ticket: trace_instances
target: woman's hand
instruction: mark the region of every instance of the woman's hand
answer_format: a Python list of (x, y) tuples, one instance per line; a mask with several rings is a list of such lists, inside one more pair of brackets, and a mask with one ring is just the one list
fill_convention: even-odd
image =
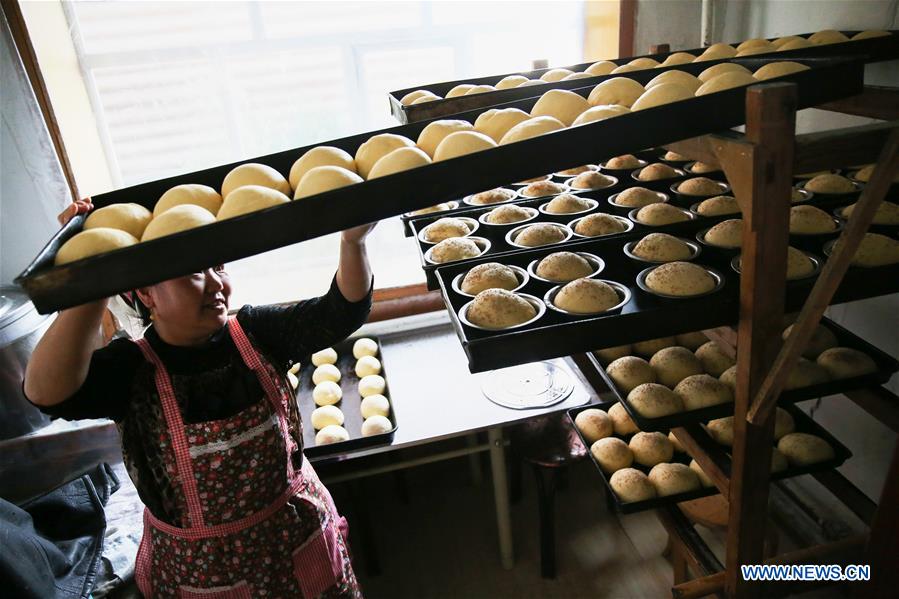
[(365, 243), (365, 239), (378, 223), (372, 223), (344, 230), (341, 237), (339, 266), (336, 277), (338, 287), (345, 299), (351, 302), (359, 301), (367, 296), (371, 286), (372, 276)]
[(64, 209), (57, 217), (60, 225), (64, 226), (74, 217), (79, 214), (85, 214), (94, 208), (90, 197), (81, 200), (75, 201)]
[(377, 224), (377, 222), (364, 225), (362, 225), (345, 230), (342, 233), (342, 241), (358, 244), (363, 243), (370, 232), (374, 229)]

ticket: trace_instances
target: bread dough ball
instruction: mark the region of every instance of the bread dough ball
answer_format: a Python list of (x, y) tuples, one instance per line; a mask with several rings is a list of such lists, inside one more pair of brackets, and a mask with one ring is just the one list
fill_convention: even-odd
[(538, 223), (525, 227), (514, 239), (514, 243), (520, 246), (527, 247), (537, 247), (557, 243), (564, 241), (567, 236), (565, 229), (553, 223)]
[(638, 354), (649, 358), (662, 349), (677, 345), (675, 337), (661, 337), (663, 338), (652, 339), (639, 342), (633, 344), (634, 351)]
[(495, 262), (490, 262), (476, 266), (466, 273), (460, 284), (461, 291), (472, 295), (476, 295), (487, 289), (497, 288), (511, 291), (521, 284), (515, 272), (506, 265)]
[(661, 497), (690, 492), (701, 488), (701, 482), (696, 473), (687, 465), (679, 463), (659, 463), (650, 470), (649, 479), (656, 489), (657, 494)]
[(643, 238), (633, 246), (631, 252), (635, 255), (646, 260), (654, 262), (668, 262), (680, 260), (689, 260), (692, 256), (692, 248), (682, 240), (668, 234), (662, 233), (651, 233)]
[(680, 194), (695, 196), (709, 196), (719, 194), (722, 190), (722, 185), (718, 182), (705, 177), (693, 177), (678, 184), (676, 188)]
[(562, 89), (553, 89), (544, 93), (531, 110), (531, 116), (535, 117), (544, 116), (554, 117), (569, 127), (581, 113), (587, 110), (590, 106), (585, 98), (574, 92)]
[[(445, 99), (449, 99), (465, 95), (470, 90), (476, 86), (473, 84), (459, 84), (450, 89), (445, 95)], [(496, 89), (502, 89), (498, 85)]]
[(594, 171), (588, 171), (578, 175), (572, 180), (570, 184), (573, 189), (582, 190), (594, 190), (607, 188), (615, 185), (616, 179)]
[(831, 378), (828, 372), (825, 368), (813, 361), (803, 358), (799, 358), (797, 364), (791, 371), (784, 387), (787, 390), (801, 388), (828, 382)]
[(631, 107), (632, 112), (659, 106), (693, 97), (693, 92), (690, 88), (677, 83), (670, 82), (659, 84), (649, 89), (645, 92), (635, 101)]
[(783, 453), (782, 453), (776, 447), (772, 448), (771, 463), (770, 473), (776, 473), (788, 469), (788, 462)]
[(490, 85), (476, 85), (465, 93), (465, 96), (474, 95), (495, 91), (494, 87)]
[(681, 399), (669, 389), (663, 385), (654, 383), (645, 383), (636, 387), (629, 392), (627, 398), (632, 407), (642, 416), (648, 418), (659, 418), (684, 411), (684, 405)]
[(844, 34), (838, 31), (832, 30), (823, 30), (811, 35), (808, 39), (808, 41), (814, 44), (821, 45), (844, 42), (850, 39)]
[(415, 100), (410, 104), (415, 105), (426, 103), (442, 99), (436, 95), (425, 95)]
[(498, 143), (508, 131), (517, 125), (530, 119), (531, 115), (520, 109), (516, 108), (507, 108), (497, 110), (484, 124), (475, 126), (475, 130), (486, 135)]
[(714, 377), (707, 374), (695, 374), (685, 378), (676, 385), (674, 391), (682, 400), (686, 410), (693, 410), (734, 401), (733, 393), (729, 387)]
[(386, 385), (385, 379), (381, 376), (376, 374), (372, 374), (361, 378), (358, 384), (358, 388), (360, 395), (364, 398), (373, 395), (383, 395)]
[(354, 343), (352, 350), (353, 356), (358, 360), (365, 356), (377, 356), (379, 350), (377, 342), (371, 338), (363, 337), (357, 339)]
[(708, 164), (698, 161), (694, 162), (688, 168), (689, 171), (695, 174), (702, 174), (715, 172), (722, 170), (718, 167), (710, 164)]
[(326, 363), (316, 367), (315, 371), (313, 373), (312, 378), (313, 384), (317, 385), (325, 381), (339, 382), (341, 379), (341, 372), (333, 363), (329, 364)]
[(513, 327), (529, 321), (537, 316), (537, 310), (529, 301), (509, 291), (502, 289), (488, 289), (477, 294), (477, 295), (468, 308), (466, 316), (471, 323), (486, 329), (497, 330)]
[(160, 197), (155, 206), (153, 212), (154, 217), (158, 216), (169, 209), (179, 205), (192, 204), (204, 208), (214, 215), (218, 213), (223, 201), (222, 196), (215, 190), (209, 186), (197, 184), (182, 184), (169, 189)]
[(760, 47), (755, 47), (746, 49), (738, 52), (736, 57), (741, 57), (752, 56), (761, 54), (765, 54), (777, 51), (773, 46), (767, 47)]
[[(895, 226), (899, 225), (899, 204), (886, 201), (881, 201), (876, 210), (871, 224), (882, 225)], [(853, 204), (842, 209), (841, 215), (848, 220), (851, 216), (857, 204)]]
[(374, 394), (363, 398), (360, 406), (361, 414), (364, 420), (377, 415), (387, 417), (390, 411), (390, 405), (389, 401), (384, 395), (378, 394)]
[(565, 68), (555, 68), (547, 71), (541, 75), (540, 79), (544, 82), (556, 82), (562, 80), (566, 76), (574, 72)]
[(316, 146), (305, 153), (292, 165), (289, 175), (289, 181), (292, 188), (296, 190), (303, 175), (313, 168), (320, 166), (337, 166), (354, 173), (357, 171), (355, 161), (351, 155), (342, 149), (331, 146)]
[(467, 222), (458, 218), (450, 217), (443, 217), (424, 228), (422, 235), (427, 242), (438, 243), (446, 239), (457, 237), (464, 237), (470, 235), (471, 231)]
[(656, 374), (648, 362), (636, 356), (627, 356), (617, 359), (607, 366), (606, 372), (609, 377), (616, 385), (622, 394), (628, 394), (635, 388), (643, 384), (651, 383), (655, 383), (657, 379)]
[(637, 463), (648, 467), (652, 467), (659, 463), (668, 462), (673, 458), (673, 447), (665, 434), (658, 432), (641, 432), (636, 433), (629, 442), (629, 446)]
[(498, 109), (493, 108), (485, 111), (478, 116), (474, 122), (474, 126), (475, 130), (480, 131), (483, 126), (495, 115), (498, 113)]
[(401, 105), (406, 106), (411, 105), (417, 100), (424, 97), (432, 97), (437, 98), (436, 94), (428, 90), (420, 89), (408, 93), (403, 96), (400, 101)]
[(597, 105), (590, 108), (578, 116), (572, 124), (572, 126), (577, 126), (603, 120), (631, 112), (630, 108), (620, 105)]
[(489, 223), (498, 225), (507, 224), (513, 224), (526, 221), (536, 216), (536, 211), (531, 208), (514, 205), (504, 205), (493, 209), (485, 215), (484, 220)]
[(509, 75), (500, 80), (495, 86), (497, 90), (511, 89), (516, 87), (529, 80), (528, 78), (520, 75)]
[(386, 417), (378, 415), (374, 415), (364, 420), (364, 421), (361, 427), (361, 433), (363, 437), (367, 437), (375, 435), (384, 434), (388, 433), (393, 429), (393, 425), (390, 420)]
[(369, 180), (397, 173), (408, 170), (431, 163), (431, 159), (425, 152), (418, 148), (405, 147), (399, 148), (387, 154), (377, 161), (369, 173)]
[(342, 390), (339, 384), (330, 380), (326, 380), (316, 385), (313, 390), (313, 401), (318, 406), (332, 405), (338, 403), (342, 398)]
[(737, 201), (734, 197), (726, 195), (719, 195), (702, 201), (696, 208), (696, 212), (703, 216), (710, 217), (734, 214), (738, 214), (742, 211)]
[(751, 75), (751, 71), (739, 64), (738, 63), (721, 63), (708, 68), (701, 72), (697, 77), (703, 84), (720, 75), (733, 72), (741, 73), (747, 75)]
[[(140, 241), (147, 241), (206, 225), (214, 223), (217, 219), (208, 210), (192, 204), (183, 204), (169, 209), (152, 220), (146, 227)], [(281, 195), (266, 188), (252, 187), (247, 191), (243, 190), (237, 195), (238, 199), (246, 193), (251, 194), (256, 188), (276, 196)], [(224, 204), (219, 214), (225, 209)], [(286, 203), (286, 197), (282, 196)]]
[(660, 63), (656, 60), (648, 57), (640, 57), (632, 60), (627, 63), (628, 65), (636, 67), (639, 69), (647, 69), (659, 66)]
[(329, 347), (312, 354), (311, 359), (312, 364), (316, 366), (321, 366), (327, 364), (335, 364), (337, 360), (338, 356), (337, 352), (332, 348)]
[(616, 63), (606, 60), (599, 61), (592, 64), (585, 69), (585, 72), (593, 76), (602, 76), (610, 74), (618, 65)]
[(852, 36), (851, 40), (854, 41), (874, 38), (879, 37), (887, 37), (891, 35), (891, 32), (884, 30), (866, 30), (858, 33)]
[(623, 468), (613, 473), (609, 479), (609, 483), (612, 489), (622, 502), (629, 503), (643, 501), (651, 499), (656, 496), (655, 488), (644, 473), (633, 468)]
[(505, 188), (498, 188), (474, 194), (470, 197), (470, 202), (475, 205), (489, 205), (507, 201), (513, 198), (515, 194), (513, 191)]
[(584, 217), (575, 225), (574, 230), (577, 234), (588, 237), (594, 237), (610, 235), (623, 232), (627, 230), (627, 225), (623, 220), (607, 214), (601, 213), (595, 213)]
[(721, 376), (725, 370), (735, 365), (735, 360), (725, 353), (719, 344), (714, 341), (708, 341), (697, 349), (695, 353), (697, 357), (702, 362), (704, 370), (711, 375), (716, 377)]
[(562, 184), (547, 180), (540, 180), (530, 183), (519, 192), (522, 197), (528, 197), (532, 198), (564, 193), (567, 188)]
[(716, 280), (705, 268), (689, 262), (675, 261), (660, 265), (649, 272), (645, 279), (645, 283), (649, 289), (665, 295), (681, 297), (689, 297), (699, 295), (713, 291), (717, 284)]
[(787, 75), (809, 69), (809, 67), (800, 63), (789, 61), (780, 61), (766, 64), (755, 71), (753, 75), (756, 80), (761, 81)]
[(593, 442), (590, 448), (591, 453), (602, 470), (607, 473), (613, 473), (624, 468), (630, 467), (633, 462), (633, 455), (627, 444), (620, 438), (607, 436)]
[(87, 230), (95, 228), (108, 228), (121, 230), (139, 239), (153, 217), (149, 210), (140, 204), (132, 203), (118, 203), (97, 209), (90, 213), (84, 222), (83, 229)]
[(631, 354), (632, 350), (632, 346), (629, 344), (595, 350), (592, 353), (599, 359), (602, 364), (607, 365), (617, 359)]
[(615, 67), (611, 73), (612, 74), (619, 74), (631, 72), (641, 70), (641, 69), (635, 66), (626, 64)]
[(486, 135), (473, 131), (456, 131), (446, 136), (437, 147), (434, 154), (434, 161), (437, 162), (454, 158), (496, 147), (496, 142)]
[(791, 465), (798, 466), (806, 466), (833, 459), (834, 451), (827, 441), (811, 434), (795, 432), (786, 435), (778, 441), (777, 448), (786, 458)]
[(594, 77), (588, 73), (582, 72), (574, 72), (567, 76), (562, 79), (562, 81), (567, 81), (580, 79), (591, 78)]
[(735, 393), (736, 387), (736, 379), (737, 369), (736, 365), (734, 365), (725, 370), (719, 377), (719, 381), (725, 384)]
[[(873, 174), (876, 164), (870, 164), (861, 168), (853, 174), (853, 178), (858, 181), (869, 182), (871, 177)], [(894, 177), (893, 182), (895, 183), (899, 182), (899, 173)]]
[(794, 432), (795, 428), (795, 423), (791, 414), (782, 408), (776, 407), (775, 418), (774, 439), (778, 440), (790, 433)]
[(805, 253), (793, 247), (787, 247), (787, 272), (786, 276), (787, 280), (796, 280), (810, 276), (815, 271), (815, 265)]
[(601, 439), (609, 437), (613, 434), (613, 427), (612, 420), (605, 411), (593, 408), (581, 411), (575, 418), (575, 425), (586, 440), (592, 444)]
[(682, 453), (686, 453), (686, 449), (682, 445), (675, 435), (673, 431), (668, 432), (668, 438), (671, 443), (673, 448), (675, 452)]
[(61, 246), (55, 257), (54, 265), (62, 265), (96, 255), (137, 244), (139, 240), (129, 233), (118, 229), (106, 228), (95, 228), (80, 232), (72, 237)]
[(349, 440), (349, 434), (343, 426), (333, 425), (325, 427), (316, 434), (315, 439), (316, 446), (344, 442)]
[(588, 96), (588, 102), (591, 106), (610, 105), (621, 105), (629, 108), (645, 91), (644, 86), (632, 79), (625, 77), (616, 77), (602, 82), (595, 87)]
[(384, 133), (373, 136), (360, 145), (356, 152), (355, 157), (356, 166), (358, 174), (367, 179), (372, 168), (382, 157), (395, 150), (402, 147), (414, 147), (415, 145), (413, 141), (403, 136), (389, 133)]
[[(294, 199), (299, 199), (323, 193), (351, 185), (363, 182), (362, 177), (353, 172), (338, 166), (319, 166), (311, 169), (302, 177), (294, 194)], [(225, 205), (229, 204), (226, 199)]]
[(676, 169), (668, 165), (660, 163), (653, 163), (640, 170), (637, 179), (641, 181), (653, 181), (674, 178), (680, 176), (681, 173)]
[(594, 205), (587, 199), (567, 193), (563, 193), (555, 197), (545, 205), (544, 211), (551, 214), (572, 214), (582, 212), (591, 209)]
[(699, 88), (702, 83), (697, 77), (684, 71), (676, 70), (671, 70), (660, 74), (648, 82), (645, 87), (648, 90), (664, 83), (675, 83), (689, 90), (693, 94)]
[(516, 125), (507, 131), (500, 140), (499, 144), (504, 145), (521, 141), (566, 128), (564, 123), (553, 117), (547, 116), (539, 116), (531, 118)]
[(713, 440), (720, 444), (728, 447), (732, 447), (734, 438), (734, 431), (733, 429), (734, 419), (732, 416), (709, 421), (706, 425), (706, 429)]
[[(834, 333), (828, 328), (819, 324), (813, 333), (811, 338), (802, 353), (804, 357), (814, 360), (823, 352), (828, 349), (839, 346), (839, 343)], [(782, 333), (782, 338), (785, 342), (793, 330), (793, 325), (789, 325)]]
[(692, 332), (688, 333), (680, 334), (675, 337), (677, 345), (688, 348), (692, 351), (694, 351), (707, 342), (708, 338), (701, 332)]
[(806, 39), (799, 37), (786, 43), (780, 46), (777, 51), (788, 51), (808, 48), (814, 45)]
[(363, 378), (366, 376), (379, 374), (381, 370), (381, 364), (377, 357), (371, 356), (364, 356), (358, 360), (355, 366), (355, 373), (359, 378)]
[(635, 186), (622, 191), (615, 196), (614, 203), (620, 206), (635, 208), (645, 207), (651, 204), (665, 202), (667, 198), (664, 194), (659, 193), (640, 186)]
[(822, 352), (817, 358), (817, 363), (828, 371), (831, 378), (836, 379), (841, 379), (864, 375), (877, 371), (877, 365), (866, 353), (847, 347), (833, 347)]
[[(899, 240), (875, 233), (866, 233), (852, 259), (851, 264), (864, 267), (875, 267), (899, 263)], [(834, 252), (838, 251), (840, 244), (839, 239), (833, 247)]]
[(696, 62), (732, 58), (735, 56), (737, 51), (730, 45), (722, 43), (715, 43), (705, 49), (701, 55), (696, 58)]
[(310, 420), (312, 425), (315, 430), (320, 430), (332, 425), (341, 426), (345, 422), (345, 417), (342, 411), (334, 405), (325, 405), (315, 409), (311, 414)]
[(624, 155), (611, 158), (603, 165), (605, 169), (614, 170), (635, 169), (641, 167), (641, 161), (632, 154), (626, 154)]
[[(254, 185), (246, 185), (235, 190), (228, 195), (213, 220), (221, 221), (288, 203), (289, 197), (271, 188)], [(147, 228), (147, 232), (155, 228), (155, 223), (164, 218), (169, 217), (174, 210), (182, 210), (189, 205), (183, 205), (174, 209), (170, 209), (155, 219)], [(192, 213), (205, 221), (207, 217), (196, 211)], [(189, 218), (193, 218), (192, 214)]]
[(594, 268), (586, 259), (579, 255), (571, 252), (556, 252), (546, 256), (536, 265), (535, 272), (539, 277), (557, 283), (565, 283), (583, 277), (590, 276), (593, 272)]
[(744, 41), (737, 45), (736, 50), (740, 52), (747, 49), (756, 47), (773, 48), (773, 44), (769, 41), (765, 39), (759, 38), (752, 38)]
[(621, 300), (616, 290), (607, 283), (595, 279), (581, 278), (565, 284), (558, 292), (553, 301), (554, 305), (558, 308), (576, 314), (596, 314), (604, 312), (619, 304)]
[(742, 235), (743, 223), (742, 219), (730, 219), (721, 222), (710, 228), (705, 234), (704, 239), (706, 243), (718, 247), (730, 249), (740, 248), (742, 244)]
[(789, 229), (791, 234), (820, 234), (835, 231), (837, 227), (835, 220), (827, 213), (820, 209), (813, 206), (805, 205), (793, 206), (790, 211), (790, 218)]
[(289, 182), (275, 169), (267, 165), (256, 163), (247, 163), (234, 168), (225, 177), (222, 184), (221, 195), (225, 200), (231, 192), (243, 186), (252, 185), (266, 187), (277, 191), (289, 197), (292, 190)]
[(650, 226), (663, 226), (675, 223), (688, 221), (691, 219), (686, 212), (667, 203), (654, 203), (639, 209), (634, 218), (639, 223)]
[(547, 83), (539, 79), (529, 79), (516, 86), (518, 88), (531, 86), (536, 85), (543, 85)]
[(714, 486), (714, 483), (702, 469), (694, 458), (690, 463), (689, 467), (696, 475), (700, 483), (704, 487), (710, 487)]
[(478, 256), (482, 253), (482, 249), (475, 242), (468, 238), (462, 237), (456, 237), (443, 240), (434, 246), (430, 251), (430, 257), (433, 262), (438, 263), (444, 263), (473, 258)]
[(772, 44), (776, 49), (780, 49), (786, 44), (797, 40), (808, 41), (799, 36), (793, 35), (789, 35), (791, 36), (786, 36), (775, 39)]
[(697, 97), (730, 89), (753, 84), (757, 82), (752, 75), (736, 71), (731, 71), (716, 76), (710, 79), (697, 89), (695, 93)]
[(430, 214), (437, 212), (445, 211), (453, 209), (453, 205), (449, 203), (441, 203), (433, 206), (428, 207), (411, 212), (410, 214), (414, 216)]
[(856, 189), (852, 181), (844, 176), (829, 173), (815, 176), (805, 183), (804, 188), (809, 191), (822, 194), (845, 194), (854, 193)]
[(659, 382), (669, 388), (673, 388), (684, 379), (690, 376), (704, 373), (702, 364), (692, 351), (684, 347), (675, 346), (660, 350), (651, 358), (650, 363), (656, 374)]
[(621, 436), (625, 436), (640, 431), (621, 403), (616, 403), (610, 407), (608, 414), (612, 421), (615, 434)]

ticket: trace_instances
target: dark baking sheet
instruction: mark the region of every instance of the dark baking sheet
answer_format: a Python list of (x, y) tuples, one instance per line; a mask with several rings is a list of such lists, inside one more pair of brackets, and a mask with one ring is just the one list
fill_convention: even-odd
[(382, 347), (380, 339), (375, 336), (367, 336), (378, 343), (379, 351), (377, 357), (381, 362), (381, 375), (387, 383), (384, 394), (390, 402), (390, 412), (388, 417), (393, 424), (393, 429), (387, 433), (365, 437), (361, 436), (361, 426), (363, 422), (360, 409), (362, 399), (358, 391), (358, 383), (360, 379), (356, 375), (354, 369), (356, 362), (352, 352), (353, 344), (359, 337), (347, 339), (333, 346), (338, 355), (337, 366), (342, 375), (340, 383), (343, 394), (342, 400), (336, 405), (343, 411), (345, 418), (344, 428), (350, 433), (350, 439), (344, 442), (318, 446), (315, 442), (316, 431), (311, 424), (311, 413), (317, 407), (312, 398), (313, 385), (312, 375), (316, 367), (311, 362), (302, 366), (298, 374), (299, 384), (296, 395), (300, 414), (303, 421), (304, 452), (307, 457), (323, 457), (341, 455), (367, 447), (389, 444), (392, 440), (397, 427), (397, 421), (392, 398), (389, 391), (389, 378), (380, 348)]
[[(455, 86), (464, 83), (494, 85), (508, 75), (522, 75), (532, 79), (539, 79), (542, 74), (554, 68), (566, 68), (575, 72), (582, 72), (596, 61), (562, 67), (557, 67), (445, 82), (427, 84), (389, 92), (388, 98), (391, 114), (401, 123), (412, 123), (535, 96), (539, 96), (551, 89), (575, 89), (587, 85), (594, 86), (609, 78), (625, 75), (630, 76), (640, 71), (531, 86), (438, 100), (417, 105), (403, 106), (399, 101), (409, 92), (426, 89), (442, 97)], [(788, 51), (755, 55), (751, 58), (763, 58), (769, 61), (784, 61), (808, 57), (829, 57), (853, 54), (863, 56), (866, 62), (874, 62), (899, 58), (899, 30), (893, 30), (893, 36), (835, 44), (824, 45)], [(661, 62), (668, 56), (677, 52), (687, 52), (698, 56), (705, 48), (672, 51), (667, 53), (641, 55)], [(608, 59), (620, 66), (639, 57)], [(733, 59), (700, 62), (704, 68)], [(656, 75), (665, 69), (653, 68), (641, 71)], [(695, 63), (670, 67), (682, 69)], [(858, 31), (843, 31), (850, 37)], [(798, 34), (806, 38), (812, 34)]]
[[(557, 132), (387, 176), (126, 248), (54, 268), (53, 260), (60, 245), (83, 228), (83, 216), (72, 220), (52, 238), (16, 281), (24, 288), (40, 313), (48, 313), (277, 248), (494, 187), (633, 151), (736, 126), (745, 120), (745, 88), (735, 88)], [(799, 108), (857, 94), (862, 90), (863, 62), (857, 59), (803, 59), (814, 68), (771, 81), (796, 82)], [(164, 191), (180, 183), (200, 183), (217, 187), (226, 174), (240, 163), (235, 163), (135, 186), (94, 197), (97, 208), (119, 202), (136, 202), (151, 208)], [(422, 122), (324, 142), (352, 153), (373, 134), (391, 132), (415, 139), (428, 122)], [(313, 145), (252, 159), (287, 174), (292, 163)], [(507, 105), (530, 110), (536, 97)], [(767, 62), (756, 58), (736, 61), (753, 68)], [(645, 82), (657, 72), (636, 72), (632, 78)], [(473, 122), (481, 110), (458, 115)], [(683, 68), (697, 72), (705, 66), (699, 63)], [(587, 97), (592, 86), (577, 91)]]

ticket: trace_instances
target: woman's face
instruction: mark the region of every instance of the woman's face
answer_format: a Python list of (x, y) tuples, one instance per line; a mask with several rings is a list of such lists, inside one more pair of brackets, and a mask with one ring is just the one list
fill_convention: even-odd
[(185, 340), (201, 340), (218, 331), (227, 321), (231, 289), (230, 278), (222, 265), (185, 276), (169, 280), (138, 290), (139, 297), (152, 312), (156, 328), (168, 333), (168, 336)]

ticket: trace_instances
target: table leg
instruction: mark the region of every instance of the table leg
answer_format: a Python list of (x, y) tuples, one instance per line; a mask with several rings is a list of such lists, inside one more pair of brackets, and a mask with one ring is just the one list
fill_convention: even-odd
[(490, 447), (490, 456), (496, 508), (501, 561), (503, 568), (509, 570), (514, 567), (514, 558), (509, 496), (502, 429), (498, 427), (488, 429), (488, 439)]
[[(478, 487), (483, 483), (483, 477), (481, 465), (481, 453), (472, 453), (468, 456), (471, 479), (473, 486)], [(478, 439), (477, 434), (473, 434), (466, 436), (466, 445), (470, 448), (475, 448), (478, 444)]]

